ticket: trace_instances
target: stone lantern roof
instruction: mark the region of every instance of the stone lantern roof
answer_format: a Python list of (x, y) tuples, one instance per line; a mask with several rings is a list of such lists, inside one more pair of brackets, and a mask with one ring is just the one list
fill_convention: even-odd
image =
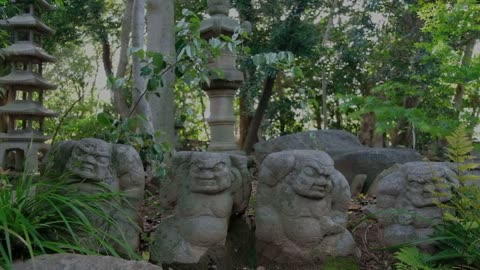
[(42, 62), (55, 62), (55, 58), (49, 54), (42, 48), (37, 46), (31, 42), (27, 42), (23, 43), (15, 43), (8, 47), (3, 50), (6, 58), (10, 60), (30, 60), (33, 58), (41, 61)]
[(23, 15), (18, 15), (8, 19), (0, 20), (0, 26), (6, 27), (15, 30), (23, 29), (28, 30), (35, 30), (40, 33), (47, 35), (51, 35), (55, 33), (55, 31), (49, 27), (44, 23), (34, 16), (30, 14), (21, 14)]
[(22, 142), (26, 141), (31, 142), (31, 141), (40, 143), (45, 141), (51, 139), (51, 136), (44, 135), (32, 130), (33, 131), (21, 133), (0, 133), (0, 140), (7, 140), (12, 143), (18, 142)]
[[(31, 88), (38, 90), (53, 90), (57, 88), (56, 85), (49, 82), (37, 73), (30, 71), (17, 70), (13, 70), (8, 76), (0, 77), (0, 85), (9, 86), (16, 86), (14, 87), (21, 86)], [(29, 89), (24, 89), (27, 90)]]
[(47, 2), (46, 0), (36, 0), (35, 2), (42, 8), (46, 11), (51, 11), (55, 9), (55, 7)]
[(8, 113), (10, 115), (25, 115), (36, 116), (51, 117), (55, 117), (59, 114), (42, 106), (42, 104), (38, 102), (26, 100), (18, 100), (0, 107), (0, 114)]

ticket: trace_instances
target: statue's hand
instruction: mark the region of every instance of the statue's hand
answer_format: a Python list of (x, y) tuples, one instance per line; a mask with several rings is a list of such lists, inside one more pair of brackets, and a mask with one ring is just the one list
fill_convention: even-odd
[(323, 216), (319, 219), (320, 225), (325, 235), (329, 235), (343, 233), (345, 230), (345, 228), (337, 223), (333, 221), (333, 219), (329, 216)]

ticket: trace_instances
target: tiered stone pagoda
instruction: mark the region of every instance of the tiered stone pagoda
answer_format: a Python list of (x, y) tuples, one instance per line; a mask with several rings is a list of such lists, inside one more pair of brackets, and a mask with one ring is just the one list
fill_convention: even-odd
[[(208, 151), (233, 151), (237, 150), (234, 133), (236, 119), (233, 108), (233, 100), (236, 92), (243, 82), (243, 75), (236, 67), (236, 58), (235, 54), (225, 48), (220, 57), (211, 62), (209, 65), (212, 70), (218, 69), (222, 71), (223, 76), (218, 76), (214, 73), (210, 78), (210, 84), (205, 86), (204, 89), (209, 97), (210, 103), (210, 116), (208, 120), (211, 132), (211, 140)], [(219, 35), (232, 36), (239, 23), (228, 16), (230, 6), (230, 0), (208, 0), (208, 11), (210, 18), (203, 20), (200, 31), (203, 38), (207, 40), (211, 38), (220, 37)]]
[(23, 6), (22, 14), (5, 20), (0, 20), (0, 27), (7, 28), (13, 32), (13, 44), (7, 48), (3, 50), (2, 54), (11, 65), (11, 72), (6, 76), (0, 78), (0, 86), (6, 90), (0, 104), (0, 113), (1, 117), (0, 128), (0, 165), (4, 170), (9, 169), (16, 172), (33, 172), (37, 167), (39, 158), (49, 149), (45, 142), (51, 138), (44, 134), (44, 121), (46, 117), (54, 117), (58, 114), (43, 106), (44, 94), (46, 90), (53, 90), (57, 87), (42, 77), (44, 63), (56, 61), (54, 57), (41, 48), (43, 36), (51, 35), (55, 32), (39, 19), (39, 11), (50, 11), (54, 8), (46, 0), (22, 1), (11, 0)]

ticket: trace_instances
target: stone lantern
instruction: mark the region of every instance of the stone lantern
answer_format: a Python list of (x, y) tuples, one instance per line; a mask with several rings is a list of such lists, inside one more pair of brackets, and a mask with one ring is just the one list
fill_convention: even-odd
[[(233, 109), (233, 100), (236, 92), (243, 82), (243, 75), (236, 67), (236, 58), (235, 54), (227, 49), (224, 49), (221, 55), (216, 59), (212, 60), (209, 66), (211, 70), (220, 70), (223, 75), (219, 76), (214, 71), (210, 78), (210, 84), (203, 87), (209, 97), (210, 103), (210, 115), (208, 122), (211, 132), (211, 140), (208, 151), (233, 151), (237, 150), (234, 133), (236, 120)], [(211, 38), (220, 37), (219, 35), (232, 36), (239, 23), (228, 16), (230, 5), (230, 0), (208, 0), (208, 11), (210, 18), (203, 20), (200, 29), (202, 38), (207, 40)]]
[(53, 90), (57, 87), (42, 77), (44, 62), (54, 62), (55, 58), (41, 48), (43, 36), (51, 35), (55, 32), (39, 19), (39, 11), (51, 11), (54, 7), (44, 0), (24, 1), (14, 1), (10, 2), (17, 2), (22, 5), (21, 14), (5, 20), (0, 20), (0, 27), (7, 28), (13, 32), (13, 44), (2, 51), (5, 60), (11, 64), (11, 72), (7, 75), (0, 78), (0, 86), (6, 90), (0, 104), (0, 166), (4, 169), (9, 169), (15, 172), (32, 172), (38, 167), (38, 160), (49, 148), (45, 142), (51, 138), (44, 134), (44, 121), (46, 117), (54, 117), (58, 114), (43, 106), (44, 95), (46, 90)]

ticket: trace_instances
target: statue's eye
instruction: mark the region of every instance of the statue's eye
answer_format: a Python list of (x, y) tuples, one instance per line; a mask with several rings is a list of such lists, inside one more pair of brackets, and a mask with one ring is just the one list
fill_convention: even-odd
[(413, 188), (418, 189), (416, 188), (421, 188), (423, 185), (420, 183), (416, 181), (410, 181), (409, 185)]
[(225, 163), (221, 162), (221, 163), (216, 164), (214, 168), (215, 169), (213, 170), (218, 172), (224, 170), (225, 166)]
[(312, 176), (316, 175), (316, 171), (313, 167), (307, 166), (303, 168), (303, 172), (308, 176)]
[(74, 149), (73, 154), (77, 156), (83, 156), (85, 154), (85, 150), (84, 152), (80, 147), (79, 149), (78, 147)]
[(97, 156), (96, 158), (97, 162), (101, 163), (102, 164), (108, 164), (109, 160), (109, 158), (104, 156)]

